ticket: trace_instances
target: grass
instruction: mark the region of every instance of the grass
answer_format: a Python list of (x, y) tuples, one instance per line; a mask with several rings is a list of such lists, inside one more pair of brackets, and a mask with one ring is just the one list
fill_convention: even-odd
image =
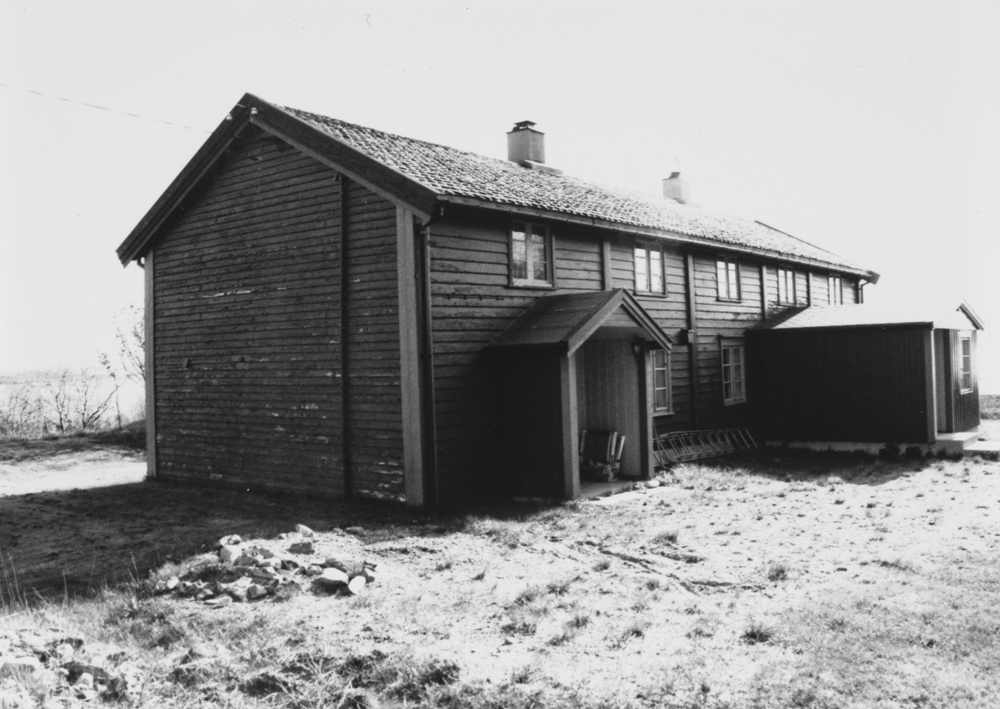
[[(102, 657), (120, 653), (141, 679), (119, 703), (125, 706), (366, 707), (490, 708), (565, 707), (723, 707), (1000, 706), (1000, 648), (995, 639), (1000, 627), (1000, 511), (987, 501), (1000, 499), (1000, 464), (981, 461), (890, 461), (858, 458), (762, 457), (675, 468), (678, 484), (570, 506), (523, 508), (444, 517), (420, 517), (409, 512), (160, 486), (40, 495), (0, 500), (0, 540), (4, 541), (0, 638), (29, 630), (79, 638)], [(194, 601), (149, 596), (145, 570), (171, 557), (165, 573), (181, 568), (182, 559), (226, 533), (273, 538), (299, 521), (317, 530), (317, 546), (341, 544), (336, 528), (361, 524), (364, 554), (378, 565), (377, 580), (362, 598), (299, 595), (281, 603), (263, 602), (211, 610)], [(50, 540), (59, 528), (58, 559), (133, 568), (128, 578), (88, 594), (65, 593), (57, 585), (43, 602), (33, 591), (33, 580), (57, 575), (22, 574), (21, 560), (34, 557), (25, 546)], [(704, 559), (695, 565), (670, 557), (679, 540)], [(133, 546), (117, 545), (94, 562), (95, 545), (122, 536)], [(52, 687), (27, 686), (41, 702)], [(146, 536), (134, 532), (139, 521), (153, 530)]]
[(990, 395), (980, 394), (980, 415), (982, 419), (1000, 419), (1000, 395)]
[(95, 432), (83, 432), (58, 436), (52, 435), (37, 439), (0, 439), (0, 463), (17, 463), (33, 460), (43, 460), (60, 454), (125, 449), (140, 451), (145, 450), (145, 423), (141, 421), (120, 428)]

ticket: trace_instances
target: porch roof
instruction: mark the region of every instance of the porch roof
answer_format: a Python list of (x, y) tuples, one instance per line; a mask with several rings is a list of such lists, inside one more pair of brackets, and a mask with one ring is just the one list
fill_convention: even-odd
[(611, 324), (617, 314), (624, 313), (637, 330), (641, 330), (647, 339), (668, 350), (672, 347), (671, 339), (633, 296), (623, 289), (566, 294), (541, 297), (492, 344), (492, 348), (503, 348), (533, 346), (565, 346), (567, 353), (572, 353), (591, 337), (602, 325)]

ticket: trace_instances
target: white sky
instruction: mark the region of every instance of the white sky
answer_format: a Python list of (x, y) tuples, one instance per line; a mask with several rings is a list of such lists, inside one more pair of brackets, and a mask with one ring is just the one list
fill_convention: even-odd
[[(883, 274), (882, 282), (866, 291), (871, 302), (910, 297), (952, 304), (967, 298), (993, 328), (1000, 328), (1000, 284), (995, 275), (1000, 256), (1000, 91), (998, 87), (1000, 4), (992, 0), (961, 2), (844, 1), (816, 4), (789, 0), (562, 3), (515, 0), (493, 3), (240, 2), (59, 2), (0, 0), (0, 340), (0, 371), (87, 365), (111, 339), (111, 317), (121, 306), (142, 300), (141, 270), (119, 267), (113, 250), (243, 92), (392, 131), (498, 156), (505, 155), (505, 133), (515, 120), (534, 119), (547, 134), (547, 162), (576, 175), (653, 193), (661, 176), (680, 166), (698, 203), (756, 217), (853, 258)], [(982, 389), (1000, 393), (1000, 353), (987, 334), (980, 363)], [(28, 89), (139, 114), (138, 119), (35, 95)]]

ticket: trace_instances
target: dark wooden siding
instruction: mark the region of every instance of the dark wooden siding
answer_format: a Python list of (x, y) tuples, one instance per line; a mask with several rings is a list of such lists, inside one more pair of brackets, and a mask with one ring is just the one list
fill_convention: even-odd
[[(343, 493), (341, 318), (341, 182), (333, 171), (277, 141), (256, 131), (238, 141), (155, 243), (154, 312), (158, 471), (161, 476), (336, 495)], [(352, 321), (349, 358), (356, 371), (349, 408), (358, 488), (363, 493), (403, 488), (399, 469), (398, 322), (389, 327), (395, 302), (394, 253), (381, 247), (394, 242), (394, 225), (384, 219), (387, 203), (355, 186), (348, 193)], [(387, 469), (398, 484), (389, 487), (374, 469)], [(396, 401), (395, 418), (389, 408)]]
[(977, 370), (976, 334), (971, 332), (972, 346), (973, 386), (971, 392), (963, 392), (961, 386), (961, 368), (960, 331), (939, 329), (935, 331), (935, 351), (939, 382), (938, 393), (938, 429), (943, 432), (960, 432), (976, 428), (980, 422), (979, 397)]
[(396, 266), (396, 206), (354, 182), (348, 182), (347, 216), (348, 292), (348, 367), (350, 400), (349, 417), (352, 467), (355, 490), (359, 495), (397, 499), (404, 494), (399, 348), (399, 308)]
[(918, 328), (855, 328), (754, 331), (748, 335), (748, 359), (750, 400), (758, 434), (769, 440), (893, 442), (905, 443), (928, 442), (927, 384), (930, 379), (925, 376), (927, 332)]
[(509, 287), (508, 260), (509, 218), (502, 215), (450, 209), (446, 219), (431, 225), (431, 298), (437, 450), (437, 471), (443, 496), (495, 493), (491, 486), (496, 480), (489, 469), (496, 465), (495, 447), (501, 438), (498, 393), (490, 363), (483, 350), (539, 296), (561, 292), (601, 290), (602, 280), (599, 239), (591, 229), (553, 224), (556, 289), (530, 289)]
[(685, 271), (685, 257), (679, 245), (619, 236), (611, 241), (612, 286), (633, 291), (635, 284), (633, 248), (637, 245), (658, 246), (663, 249), (666, 284), (666, 296), (633, 293), (639, 302), (673, 340), (675, 344), (671, 353), (671, 379), (674, 410), (672, 414), (660, 414), (655, 416), (655, 427), (659, 430), (674, 429), (688, 427), (691, 421), (691, 401), (689, 357), (683, 334), (686, 324), (686, 301), (687, 285)]

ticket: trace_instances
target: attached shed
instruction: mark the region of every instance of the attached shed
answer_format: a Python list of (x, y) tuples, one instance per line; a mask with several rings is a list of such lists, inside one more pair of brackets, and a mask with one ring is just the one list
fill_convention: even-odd
[(976, 364), (976, 334), (984, 325), (965, 304), (936, 318), (923, 314), (914, 315), (871, 307), (809, 307), (747, 333), (748, 380), (756, 430), (766, 440), (790, 442), (848, 442), (933, 444), (942, 436), (973, 430), (980, 424)]

